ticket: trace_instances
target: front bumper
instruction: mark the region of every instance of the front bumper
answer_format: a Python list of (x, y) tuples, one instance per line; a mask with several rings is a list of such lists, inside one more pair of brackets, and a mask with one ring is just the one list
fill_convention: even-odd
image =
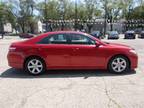
[(125, 39), (134, 39), (135, 37), (135, 35), (125, 35)]
[(138, 67), (138, 56), (134, 54), (131, 54), (129, 57), (130, 61), (131, 65), (130, 63), (131, 67), (132, 70)]

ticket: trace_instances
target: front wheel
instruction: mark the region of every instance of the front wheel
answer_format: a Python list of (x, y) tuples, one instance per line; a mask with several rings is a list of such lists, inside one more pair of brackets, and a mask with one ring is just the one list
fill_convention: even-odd
[(41, 59), (37, 58), (31, 58), (27, 60), (25, 64), (25, 71), (33, 75), (37, 75), (42, 74), (45, 70), (45, 64)]
[(125, 57), (123, 56), (117, 56), (113, 58), (112, 58), (109, 63), (108, 66), (109, 71), (113, 73), (117, 73), (118, 74), (123, 73), (129, 70), (130, 66), (129, 60)]

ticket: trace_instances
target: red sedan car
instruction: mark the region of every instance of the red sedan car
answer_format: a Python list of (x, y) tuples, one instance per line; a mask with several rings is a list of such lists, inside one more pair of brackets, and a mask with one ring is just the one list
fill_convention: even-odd
[(129, 69), (133, 69), (137, 68), (138, 58), (137, 54), (134, 49), (125, 45), (110, 43), (103, 42), (94, 37), (84, 33), (72, 31), (60, 31), (58, 32), (51, 32), (43, 34), (37, 37), (31, 38), (31, 39), (20, 42), (12, 43), (9, 49), (8, 56), (8, 62), (11, 67), (19, 69), (23, 69), (31, 74), (36, 75), (40, 74), (46, 71), (46, 70), (59, 69), (107, 69), (111, 72), (116, 73), (122, 73), (129, 70)]

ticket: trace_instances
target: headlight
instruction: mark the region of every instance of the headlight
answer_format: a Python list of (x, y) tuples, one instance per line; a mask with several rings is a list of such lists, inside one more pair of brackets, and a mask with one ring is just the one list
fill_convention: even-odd
[(131, 53), (136, 54), (138, 53), (136, 51), (132, 49), (133, 50), (128, 51)]

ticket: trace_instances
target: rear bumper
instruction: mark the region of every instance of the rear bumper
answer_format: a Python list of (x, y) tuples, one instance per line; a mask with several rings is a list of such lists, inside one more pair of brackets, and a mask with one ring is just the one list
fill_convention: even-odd
[(23, 69), (23, 65), (24, 61), (22, 54), (14, 52), (9, 52), (7, 56), (8, 61), (8, 65), (11, 67), (18, 69)]

